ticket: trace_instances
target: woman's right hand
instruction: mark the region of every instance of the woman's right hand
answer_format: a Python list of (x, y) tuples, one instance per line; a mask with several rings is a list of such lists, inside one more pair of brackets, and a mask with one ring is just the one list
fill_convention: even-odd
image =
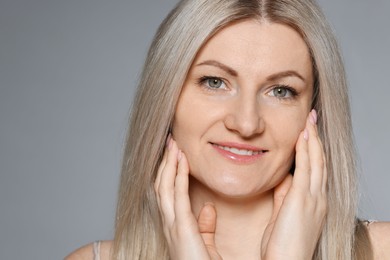
[(222, 259), (216, 249), (215, 243), (216, 213), (214, 206), (206, 203), (200, 212), (198, 219), (196, 219), (192, 212), (188, 190), (189, 184), (189, 168), (187, 159), (183, 152), (179, 150), (175, 141), (169, 137), (163, 159), (159, 168), (154, 186), (157, 198), (158, 205), (162, 219), (163, 229), (167, 242), (171, 259), (175, 260), (188, 259), (192, 259), (196, 260), (201, 259), (219, 260)]

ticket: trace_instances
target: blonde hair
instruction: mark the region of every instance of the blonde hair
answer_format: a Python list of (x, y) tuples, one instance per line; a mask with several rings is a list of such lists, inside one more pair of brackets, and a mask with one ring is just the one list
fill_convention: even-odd
[(113, 253), (113, 259), (169, 259), (168, 253), (153, 187), (157, 169), (161, 161), (165, 140), (172, 122), (181, 89), (189, 69), (197, 53), (207, 40), (221, 29), (235, 21), (246, 19), (256, 19), (285, 24), (299, 32), (311, 51), (316, 82), (314, 88), (313, 107), (318, 111), (319, 117), (318, 127), (324, 146), (329, 174), (328, 183), (328, 198), (329, 208), (325, 226), (316, 250), (314, 259), (353, 259), (356, 213), (356, 184), (353, 137), (352, 133), (349, 103), (344, 69), (338, 46), (331, 30), (317, 4), (309, 0), (185, 0), (178, 3), (161, 25), (156, 34), (149, 51), (143, 70), (132, 110), (124, 156), (120, 183)]

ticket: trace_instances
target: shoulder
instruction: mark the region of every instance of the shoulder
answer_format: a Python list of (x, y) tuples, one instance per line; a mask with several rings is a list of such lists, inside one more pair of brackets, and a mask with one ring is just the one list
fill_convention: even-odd
[[(92, 243), (81, 247), (76, 250), (67, 256), (66, 256), (64, 260), (93, 260), (95, 256), (94, 253), (94, 243)], [(106, 260), (110, 259), (110, 255), (112, 246), (112, 241), (101, 241), (100, 246), (100, 259), (102, 260)]]
[(374, 255), (374, 259), (386, 259), (390, 254), (390, 222), (373, 222), (368, 225), (368, 230), (370, 238), (372, 245)]

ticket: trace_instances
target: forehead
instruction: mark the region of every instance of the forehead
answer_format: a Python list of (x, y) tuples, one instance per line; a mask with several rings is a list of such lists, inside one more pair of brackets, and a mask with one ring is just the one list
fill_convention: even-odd
[(234, 68), (242, 70), (249, 73), (264, 74), (268, 74), (283, 70), (295, 70), (307, 76), (312, 73), (312, 65), (309, 51), (307, 46), (301, 35), (292, 28), (287, 25), (265, 21), (249, 20), (244, 20), (227, 26), (214, 35), (201, 49), (198, 54), (194, 63), (199, 63), (210, 59), (219, 61)]

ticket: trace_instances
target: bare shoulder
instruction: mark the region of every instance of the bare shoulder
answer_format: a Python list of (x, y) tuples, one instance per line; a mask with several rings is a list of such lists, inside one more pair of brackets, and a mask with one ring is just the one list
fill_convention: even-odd
[[(66, 255), (65, 260), (93, 260), (95, 255), (94, 254), (94, 247), (93, 243), (92, 243), (81, 247), (76, 250), (67, 256)], [(109, 260), (112, 246), (112, 241), (101, 241), (100, 246), (100, 259), (103, 260)]]
[(385, 258), (390, 256), (390, 222), (374, 222), (370, 224), (369, 223), (368, 229), (371, 241), (373, 247), (374, 259), (386, 259), (388, 258)]

